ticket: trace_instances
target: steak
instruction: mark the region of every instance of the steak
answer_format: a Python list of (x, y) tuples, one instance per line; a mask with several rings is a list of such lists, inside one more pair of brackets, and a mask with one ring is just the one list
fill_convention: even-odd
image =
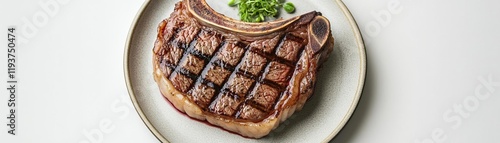
[(266, 135), (295, 112), (301, 109), (306, 101), (313, 93), (318, 69), (320, 64), (327, 59), (333, 48), (333, 38), (331, 34), (329, 21), (318, 12), (313, 11), (290, 19), (281, 19), (272, 22), (256, 23), (246, 23), (226, 17), (210, 8), (204, 0), (185, 0), (177, 3), (173, 13), (159, 24), (157, 38), (153, 50), (154, 79), (157, 83), (162, 94), (180, 111), (195, 119), (201, 120), (247, 137), (260, 138)]

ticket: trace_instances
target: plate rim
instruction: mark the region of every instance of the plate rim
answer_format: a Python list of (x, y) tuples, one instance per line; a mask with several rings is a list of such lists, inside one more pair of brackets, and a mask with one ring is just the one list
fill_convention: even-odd
[[(353, 32), (356, 39), (356, 42), (360, 56), (360, 71), (358, 80), (358, 84), (354, 98), (349, 109), (342, 119), (340, 123), (322, 142), (327, 142), (332, 140), (344, 127), (351, 118), (358, 104), (363, 92), (365, 82), (366, 74), (366, 51), (363, 39), (361, 33), (357, 24), (354, 18), (342, 0), (332, 0), (337, 3), (346, 17)], [(143, 15), (146, 8), (152, 0), (145, 0), (135, 17), (129, 29), (129, 30), (125, 45), (123, 59), (123, 64), (124, 76), (128, 93), (135, 109), (138, 114), (143, 122), (159, 141), (164, 142), (169, 142), (152, 124), (146, 116), (143, 111), (138, 102), (134, 92), (134, 88), (132, 86), (130, 81), (130, 77), (128, 61), (131, 42), (133, 34), (137, 25), (139, 18)]]

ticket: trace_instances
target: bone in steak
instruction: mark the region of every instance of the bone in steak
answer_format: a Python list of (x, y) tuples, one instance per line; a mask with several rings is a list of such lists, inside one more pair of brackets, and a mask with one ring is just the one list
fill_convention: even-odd
[(196, 119), (205, 120), (212, 124), (247, 137), (258, 138), (265, 136), (296, 111), (301, 109), (308, 98), (312, 95), (319, 65), (326, 59), (333, 48), (333, 38), (331, 34), (329, 21), (318, 12), (312, 12), (289, 19), (262, 23), (247, 23), (232, 19), (213, 11), (204, 0), (185, 0), (177, 3), (173, 13), (159, 24), (158, 33), (153, 52), (154, 77), (162, 94), (179, 110)]

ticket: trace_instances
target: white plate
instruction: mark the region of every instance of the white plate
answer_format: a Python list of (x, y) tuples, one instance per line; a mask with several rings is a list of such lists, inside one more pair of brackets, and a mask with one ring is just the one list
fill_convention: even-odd
[[(350, 118), (356, 107), (362, 91), (365, 78), (366, 66), (365, 48), (357, 25), (342, 1), (326, 0), (305, 1), (297, 0), (287, 0), (294, 3), (297, 9), (295, 16), (314, 10), (322, 12), (331, 22), (333, 35), (335, 39), (334, 51), (327, 62), (325, 62), (319, 74), (314, 95), (305, 105), (302, 111), (297, 112), (266, 137), (259, 139), (248, 139), (212, 126), (196, 121), (180, 113), (163, 98), (153, 78), (152, 69), (152, 48), (157, 35), (156, 30), (159, 22), (168, 17), (173, 10), (173, 6), (178, 1), (147, 0), (138, 14), (135, 22), (131, 27), (125, 50), (124, 61), (125, 76), (129, 93), (136, 110), (153, 134), (162, 142), (296, 142), (326, 142), (332, 139), (342, 128)], [(209, 5), (217, 11), (231, 17), (237, 18), (237, 9), (226, 6), (228, 0), (208, 0)], [(284, 19), (295, 15), (283, 14)]]

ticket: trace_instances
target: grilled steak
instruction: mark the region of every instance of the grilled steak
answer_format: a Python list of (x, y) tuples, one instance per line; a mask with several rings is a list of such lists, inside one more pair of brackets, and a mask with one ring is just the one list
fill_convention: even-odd
[(154, 76), (161, 92), (177, 109), (193, 118), (207, 121), (212, 124), (247, 137), (258, 138), (265, 136), (296, 111), (301, 109), (308, 98), (312, 95), (319, 65), (326, 59), (333, 48), (333, 39), (331, 35), (329, 21), (318, 12), (312, 12), (289, 19), (263, 23), (247, 23), (228, 18), (212, 10), (204, 0), (185, 0), (177, 3), (173, 13), (159, 24), (157, 38), (153, 52)]

